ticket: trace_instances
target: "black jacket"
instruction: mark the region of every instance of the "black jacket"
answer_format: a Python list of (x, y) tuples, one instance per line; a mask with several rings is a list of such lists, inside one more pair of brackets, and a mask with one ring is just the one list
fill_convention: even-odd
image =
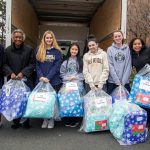
[(150, 64), (150, 48), (147, 48), (144, 46), (139, 53), (140, 54), (135, 53), (135, 51), (133, 50), (131, 50), (132, 63), (132, 67), (133, 65), (135, 67), (137, 72), (145, 66), (145, 64)]
[(2, 68), (3, 66), (3, 59), (4, 49), (2, 45), (0, 43), (0, 89), (2, 87), (4, 80)]
[(12, 45), (6, 48), (4, 55), (4, 59), (3, 70), (5, 75), (9, 78), (12, 73), (15, 73), (16, 75), (21, 72), (23, 73), (23, 74), (27, 79), (27, 85), (31, 87), (31, 80), (32, 74), (35, 68), (35, 59), (34, 52), (32, 48), (26, 45), (22, 44), (20, 48), (16, 48), (15, 45)]

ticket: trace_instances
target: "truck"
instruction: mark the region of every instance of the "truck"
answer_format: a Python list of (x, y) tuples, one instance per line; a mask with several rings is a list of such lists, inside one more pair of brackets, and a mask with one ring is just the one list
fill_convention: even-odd
[(11, 45), (11, 32), (17, 28), (21, 28), (25, 32), (26, 36), (26, 40), (25, 42), (35, 48), (37, 47), (43, 34), (47, 30), (52, 30), (54, 33), (59, 44), (62, 49), (63, 53), (66, 54), (69, 45), (73, 42), (77, 42), (80, 46), (82, 55), (84, 50), (86, 37), (90, 34), (94, 34), (98, 40), (101, 48), (105, 49), (111, 44), (112, 40), (112, 34), (114, 30), (122, 30), (126, 39), (126, 32), (127, 26), (126, 28), (127, 22), (126, 24), (127, 16), (127, 0), (7, 0), (6, 3), (6, 46)]

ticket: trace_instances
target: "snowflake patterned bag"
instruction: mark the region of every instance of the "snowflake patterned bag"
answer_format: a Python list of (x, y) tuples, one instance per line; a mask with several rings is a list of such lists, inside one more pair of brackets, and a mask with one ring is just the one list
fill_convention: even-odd
[(112, 102), (114, 105), (114, 103), (119, 101), (128, 100), (129, 94), (129, 93), (125, 87), (121, 85), (119, 86), (115, 89), (113, 91), (111, 94), (112, 98)]
[(127, 101), (123, 101), (121, 102), (115, 103), (112, 109), (111, 114), (109, 120), (109, 124), (110, 130), (113, 135), (118, 141), (121, 145), (129, 145), (141, 143), (145, 142), (147, 138), (147, 130), (146, 126), (147, 120), (147, 112), (143, 109), (136, 105), (128, 102)]
[(56, 97), (56, 93), (55, 91), (50, 84), (51, 83), (45, 83), (41, 81), (42, 82), (39, 82), (35, 88), (34, 88), (29, 97), (28, 100), (26, 111), (24, 117), (31, 118), (52, 118), (54, 117), (55, 109)]
[(60, 117), (82, 117), (83, 115), (83, 99), (84, 91), (83, 84), (79, 82), (80, 83), (74, 82), (68, 82), (64, 84), (58, 93), (58, 97), (60, 113)]
[(148, 108), (150, 108), (150, 65), (146, 64), (136, 75), (134, 79), (130, 94), (129, 101), (138, 105), (141, 106)]
[(110, 111), (112, 107), (112, 100), (111, 96), (110, 96), (102, 90), (97, 90), (99, 91), (90, 90), (84, 97), (84, 114), (83, 123), (80, 129), (80, 131), (87, 132), (91, 132), (107, 130), (109, 129), (108, 124), (108, 120)]
[(11, 120), (16, 119), (22, 117), (25, 111), (28, 97), (30, 93), (30, 90), (23, 81), (17, 80), (9, 80), (2, 88), (0, 98), (0, 111), (8, 121), (13, 121)]

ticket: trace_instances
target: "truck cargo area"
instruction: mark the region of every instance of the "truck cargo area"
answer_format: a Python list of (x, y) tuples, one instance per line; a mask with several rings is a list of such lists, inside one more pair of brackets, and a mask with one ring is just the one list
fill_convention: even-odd
[(85, 40), (88, 34), (91, 33), (95, 35), (99, 41), (101, 47), (105, 49), (111, 42), (111, 33), (117, 29), (121, 29), (122, 8), (122, 4), (121, 0), (62, 0), (12, 0), (12, 29), (19, 28), (23, 29), (27, 36), (26, 43), (27, 43), (34, 47), (38, 45), (44, 31), (48, 30), (52, 30), (56, 37), (59, 43), (65, 54), (68, 47), (72, 42), (78, 42), (83, 51)]

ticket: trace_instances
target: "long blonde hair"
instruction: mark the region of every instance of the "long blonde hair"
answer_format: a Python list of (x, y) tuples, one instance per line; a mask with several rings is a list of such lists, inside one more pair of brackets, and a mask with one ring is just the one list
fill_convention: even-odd
[(52, 47), (60, 51), (61, 53), (61, 51), (60, 47), (59, 47), (54, 34), (53, 32), (48, 30), (49, 31), (45, 31), (41, 40), (41, 43), (40, 43), (38, 51), (36, 57), (37, 60), (43, 62), (45, 61), (46, 51), (46, 47), (47, 49), (45, 41), (45, 37), (47, 34), (51, 34), (51, 35), (53, 38)]

